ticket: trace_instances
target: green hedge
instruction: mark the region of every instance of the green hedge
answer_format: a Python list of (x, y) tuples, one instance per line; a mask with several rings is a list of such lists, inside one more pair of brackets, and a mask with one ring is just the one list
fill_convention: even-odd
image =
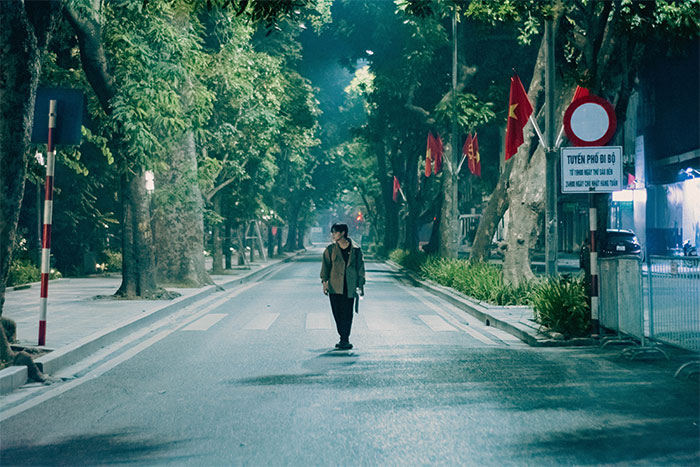
[(429, 257), (421, 266), (422, 275), (426, 278), (456, 290), (478, 300), (501, 306), (510, 305), (527, 305), (536, 282), (528, 282), (516, 287), (504, 283), (502, 271), (499, 266), (483, 262), (472, 263), (466, 260)]
[[(25, 259), (12, 260), (9, 270), (7, 285), (8, 287), (13, 286), (27, 284), (34, 282), (39, 282), (41, 279), (41, 270), (29, 260)], [(50, 269), (49, 279), (54, 279), (61, 278), (62, 274), (55, 269)]]
[(39, 281), (41, 277), (40, 269), (34, 265), (30, 260), (13, 260), (10, 266), (8, 275), (7, 286), (12, 286), (30, 283)]
[(425, 253), (418, 251), (412, 251), (400, 249), (395, 249), (389, 253), (389, 259), (395, 262), (403, 267), (416, 272), (419, 272), (421, 266), (426, 259)]
[(418, 272), (421, 276), (444, 286), (452, 288), (472, 298), (499, 306), (514, 305), (528, 305), (533, 307), (536, 321), (552, 330), (563, 334), (567, 337), (585, 336), (590, 328), (590, 312), (583, 279), (564, 276), (553, 279), (528, 281), (516, 286), (504, 283), (501, 266), (483, 262), (473, 263), (465, 260), (442, 258), (426, 255), (420, 252), (410, 252), (406, 250), (394, 250), (389, 254), (390, 259), (406, 268)]

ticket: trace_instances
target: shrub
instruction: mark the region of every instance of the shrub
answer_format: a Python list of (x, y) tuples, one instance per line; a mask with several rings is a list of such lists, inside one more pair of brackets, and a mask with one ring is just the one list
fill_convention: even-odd
[(35, 266), (30, 260), (17, 259), (19, 260), (13, 260), (10, 266), (9, 271), (7, 286), (11, 286), (25, 284), (39, 281), (41, 278), (41, 272), (39, 268)]
[(494, 291), (493, 298), (494, 303), (501, 306), (514, 305), (530, 305), (532, 301), (532, 296), (538, 285), (538, 280), (531, 280), (533, 281), (522, 282), (517, 286), (513, 286), (509, 284), (504, 284), (498, 289)]
[(518, 288), (504, 283), (501, 269), (495, 265), (483, 262), (471, 263), (465, 260), (428, 257), (421, 267), (421, 272), (423, 276), (445, 286), (449, 287), (478, 300), (498, 305), (515, 305), (528, 304), (535, 282), (522, 283)]
[(104, 272), (117, 272), (122, 270), (122, 256), (121, 252), (117, 252), (109, 250), (103, 251), (104, 261)]
[(535, 314), (536, 321), (540, 324), (567, 337), (586, 336), (590, 327), (590, 311), (585, 290), (583, 278), (572, 278), (565, 276), (555, 278), (550, 278), (537, 287), (532, 295), (532, 304)]
[(426, 257), (425, 253), (418, 251), (412, 251), (400, 249), (394, 249), (389, 255), (389, 259), (390, 259), (408, 270), (419, 271), (422, 264), (426, 261)]

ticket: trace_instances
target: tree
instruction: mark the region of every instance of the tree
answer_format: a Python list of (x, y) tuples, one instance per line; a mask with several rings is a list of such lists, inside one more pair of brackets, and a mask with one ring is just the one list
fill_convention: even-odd
[[(23, 195), (26, 174), (28, 149), (37, 87), (41, 70), (41, 58), (48, 44), (60, 7), (53, 2), (6, 2), (0, 9), (0, 22), (3, 26), (0, 35), (0, 46), (4, 52), (0, 69), (0, 111), (3, 116), (0, 122), (0, 316), (2, 323), (0, 327), (0, 360), (4, 361), (21, 359), (26, 360), (26, 356), (14, 354), (8, 344), (8, 337), (5, 333), (6, 324), (11, 327), (10, 322), (2, 317), (6, 286), (19, 213)], [(41, 374), (30, 372), (37, 379), (42, 379)], [(30, 370), (36, 369), (29, 359)]]
[[(561, 24), (555, 35), (564, 52), (558, 59), (565, 78), (557, 90), (557, 126), (561, 123), (564, 108), (573, 93), (576, 83), (615, 103), (619, 126), (624, 121), (627, 104), (642, 59), (650, 44), (666, 43), (682, 38), (697, 36), (698, 26), (698, 2), (592, 2), (543, 3), (540, 10), (531, 9), (525, 10), (510, 9), (506, 14), (511, 18), (519, 18), (527, 26), (523, 29), (535, 33), (545, 16), (552, 17), (555, 25)], [(477, 236), (481, 248), (473, 250), (472, 260), (484, 257), (484, 248), (494, 232), (490, 229), (508, 206), (511, 210), (507, 251), (504, 266), (504, 278), (514, 285), (533, 276), (530, 266), (529, 255), (541, 228), (544, 188), (541, 175), (544, 170), (543, 152), (530, 129), (525, 143), (508, 163), (485, 211)], [(541, 51), (536, 62), (528, 95), (536, 110), (540, 101), (542, 91), (543, 55)], [(476, 16), (486, 12), (494, 18), (496, 10), (503, 14), (502, 5), (495, 2), (473, 2), (470, 6)], [(598, 228), (604, 232), (607, 225), (607, 196), (598, 196), (599, 214)]]

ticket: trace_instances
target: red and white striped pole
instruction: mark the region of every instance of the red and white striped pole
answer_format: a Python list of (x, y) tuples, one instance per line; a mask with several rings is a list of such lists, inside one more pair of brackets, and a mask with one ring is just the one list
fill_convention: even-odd
[(45, 346), (46, 330), (48, 288), (50, 268), (50, 252), (53, 196), (55, 155), (54, 142), (54, 133), (57, 117), (56, 113), (57, 109), (57, 100), (50, 100), (49, 111), (48, 137), (47, 158), (45, 190), (44, 215), (42, 245), (41, 277), (40, 300), (40, 315), (38, 345)]
[(599, 311), (598, 278), (597, 246), (596, 243), (597, 219), (597, 210), (595, 203), (594, 194), (589, 194), (589, 218), (590, 240), (590, 264), (591, 286), (590, 294), (591, 306), (592, 335), (599, 335)]

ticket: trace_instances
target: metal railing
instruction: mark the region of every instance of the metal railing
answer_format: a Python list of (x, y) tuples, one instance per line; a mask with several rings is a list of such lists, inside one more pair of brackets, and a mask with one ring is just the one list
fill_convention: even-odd
[[(658, 354), (670, 360), (669, 356), (658, 344), (665, 344), (684, 349), (696, 354), (700, 353), (700, 257), (674, 257), (650, 256), (643, 266), (637, 257), (620, 256), (599, 259), (600, 283), (600, 324), (605, 328), (615, 331), (616, 335), (603, 338), (602, 345), (615, 344), (633, 344), (625, 348), (620, 355), (632, 358), (643, 355)], [(676, 376), (690, 366), (698, 367), (700, 363), (696, 358), (677, 369)]]
[(651, 256), (648, 263), (652, 267), (647, 272), (649, 280), (650, 302), (650, 337), (655, 340), (695, 352), (700, 352), (700, 257), (671, 257)]

